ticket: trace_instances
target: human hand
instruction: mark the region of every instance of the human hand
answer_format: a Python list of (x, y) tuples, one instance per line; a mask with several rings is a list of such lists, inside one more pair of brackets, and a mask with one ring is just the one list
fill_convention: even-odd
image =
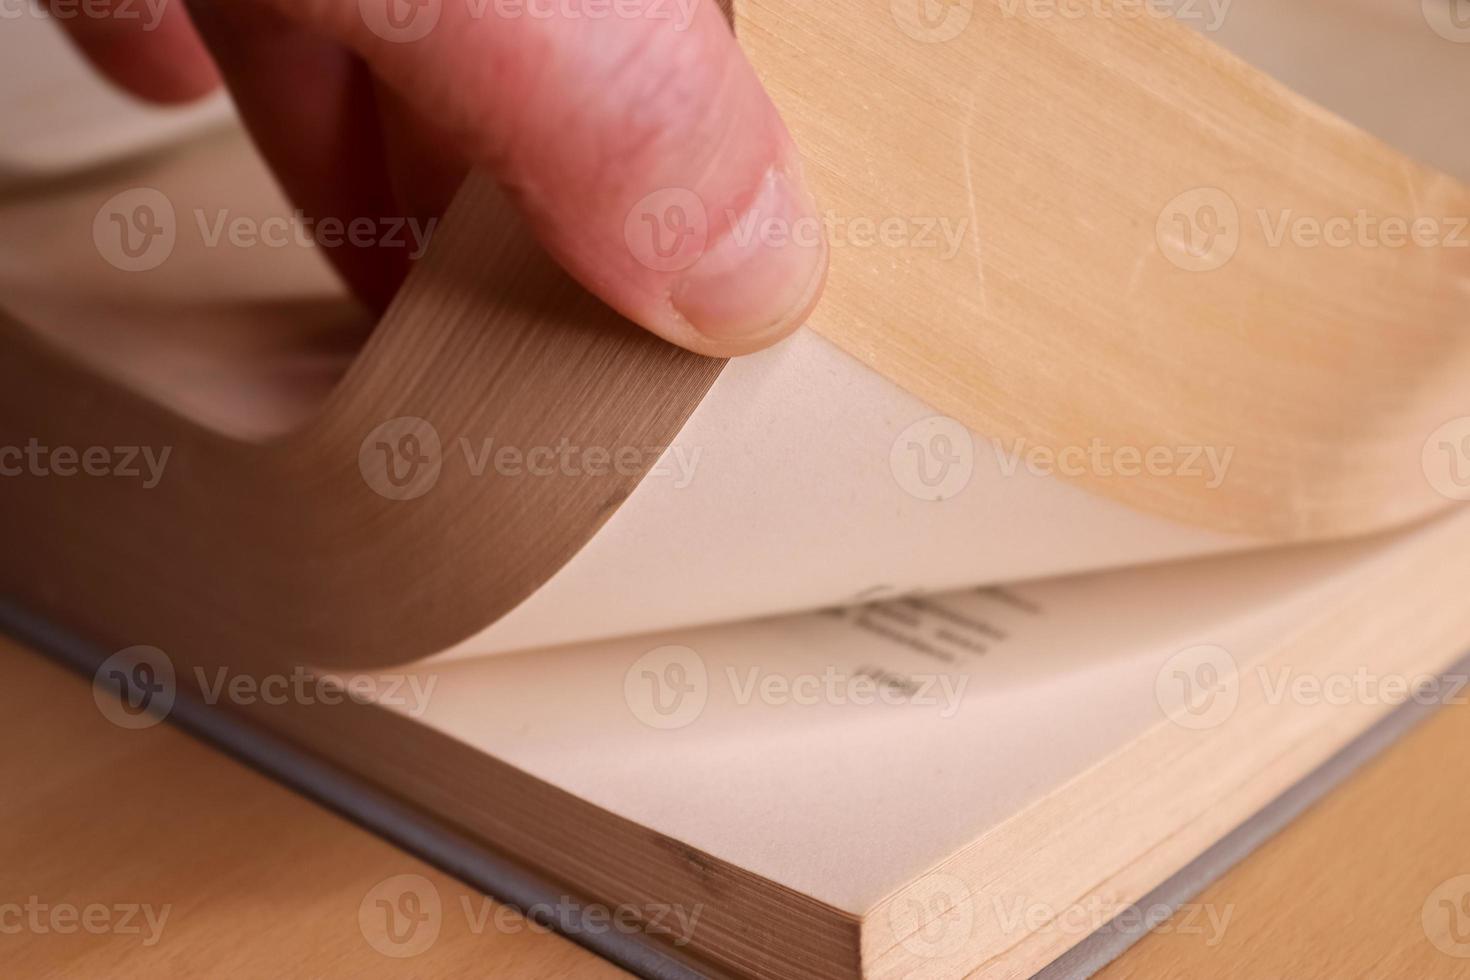
[[(108, 77), (139, 96), (162, 102), (191, 101), (225, 82), (261, 152), (296, 205), (312, 217), (426, 217), (441, 215), (469, 167), (485, 168), (497, 178), (543, 245), (582, 284), (629, 318), (675, 344), (720, 357), (767, 347), (800, 324), (815, 304), (825, 277), (827, 249), (791, 138), (713, 0), (192, 0), (188, 12), (171, 0), (149, 0), (157, 18), (71, 17), (62, 21), (80, 49)], [(402, 250), (343, 245), (326, 250), (347, 283), (370, 305), (382, 309), (400, 285), (409, 263)]]

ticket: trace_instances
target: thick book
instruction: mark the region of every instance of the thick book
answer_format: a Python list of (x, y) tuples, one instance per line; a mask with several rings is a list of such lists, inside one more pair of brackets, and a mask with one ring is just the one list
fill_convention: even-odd
[[(1470, 263), (1470, 147), (1439, 94), (1469, 80), (1452, 11), (1237, 2), (1219, 23), (1119, 2), (1072, 16), (1032, 3), (847, 5), (736, 0), (731, 21), (802, 145), (833, 241), (829, 291), (809, 324), (777, 348), (723, 365), (647, 337), (590, 298), (539, 252), (486, 178), (473, 175), (444, 219), (392, 228), (416, 261), (407, 284), (376, 324), (344, 295), (313, 242), (326, 233), (286, 204), (224, 105), (170, 113), (127, 105), (79, 72), (44, 21), (18, 19), (3, 40), (65, 107), (40, 120), (27, 100), (4, 108), (19, 138), (0, 149), (0, 585), (7, 622), (92, 671), (122, 725), (175, 716), (416, 848), (503, 894), (556, 893), (631, 915), (630, 942), (609, 951), (642, 971), (773, 977), (1029, 976), (1108, 924), (1398, 707), (1457, 695), (1447, 670), (1470, 643), (1470, 609), (1458, 599), (1470, 552), (1470, 337), (1464, 330)], [(1404, 60), (1366, 99), (1345, 53), (1371, 45)], [(1331, 28), (1334, 58), (1284, 57), (1285, 42)]]

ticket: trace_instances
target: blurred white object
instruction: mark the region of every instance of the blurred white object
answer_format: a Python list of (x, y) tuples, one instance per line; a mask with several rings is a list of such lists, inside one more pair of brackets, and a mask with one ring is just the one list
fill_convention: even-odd
[(4, 65), (5, 85), (0, 88), (0, 185), (39, 176), (52, 176), (96, 166), (232, 124), (235, 113), (223, 92), (188, 107), (153, 107), (121, 92), (92, 70), (64, 37), (61, 26), (28, 4), (9, 11), (0, 21), (0, 65)]
[(1166, 0), (1182, 22), (1315, 102), (1416, 159), (1464, 181), (1470, 181), (1470, 129), (1464, 122), (1466, 99), (1470, 91), (1470, 0)]

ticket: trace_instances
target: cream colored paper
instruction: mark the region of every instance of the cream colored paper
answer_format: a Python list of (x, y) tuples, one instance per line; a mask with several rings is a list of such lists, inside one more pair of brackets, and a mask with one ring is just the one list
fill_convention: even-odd
[[(1110, 573), (944, 597), (918, 613), (918, 627), (901, 626), (907, 605), (764, 620), (507, 656), (419, 666), (407, 678), (427, 697), (389, 706), (623, 817), (851, 913), (859, 914), (1029, 806), (1171, 719), (1183, 679), (1232, 683), (1241, 700), (1279, 687), (1282, 676), (1257, 666), (1306, 626), (1373, 601), (1362, 590), (1417, 563), (1416, 554), (1441, 535), (1465, 535), (1470, 514), (1462, 511), (1419, 528), (1378, 539)], [(1392, 677), (1394, 663), (1426, 656), (1424, 642), (1395, 643), (1390, 639), (1351, 657), (1328, 650), (1328, 681)], [(986, 624), (1008, 637), (947, 662), (875, 632), (875, 627), (951, 649), (937, 638), (957, 617)], [(1273, 755), (1214, 706), (1177, 725), (1183, 739), (1237, 738), (1241, 766)], [(1285, 697), (1275, 710), (1298, 732), (1344, 716), (1330, 693), (1315, 705)], [(931, 685), (895, 704), (856, 702), (864, 673)], [(1388, 629), (1402, 605), (1390, 591), (1375, 622)], [(1390, 710), (1395, 701), (1354, 699), (1354, 711)], [(1177, 788), (1209, 783), (1216, 774), (1196, 773)]]
[[(468, 656), (835, 605), (917, 591), (933, 591), (1126, 565), (1245, 547), (1252, 543), (1157, 519), (1072, 487), (1026, 453), (1028, 447), (970, 432), (805, 329), (775, 349), (731, 363), (655, 470), (577, 557), (515, 611), (449, 653)], [(1229, 447), (1170, 447), (1170, 460), (1199, 467), (1202, 481), (1229, 465)]]
[[(1146, 516), (1032, 470), (1027, 446), (964, 430), (818, 336), (805, 330), (775, 350), (733, 363), (649, 479), (572, 562), (510, 615), (452, 652), (465, 655), (522, 649), (798, 610), (914, 591), (937, 591), (1242, 548), (1254, 544)], [(197, 117), (146, 112), (106, 93), (46, 23), (25, 18), (0, 38), (8, 55), (39, 58), (33, 80), (20, 88), (29, 98), (43, 85), (65, 104), (48, 115), (21, 101), (1, 106), (15, 170), (93, 165), (197, 130), (217, 109), (202, 109)], [(83, 356), (106, 358), (119, 310), (137, 290), (139, 280), (120, 275), (91, 291), (61, 290), (43, 298), (40, 285), (59, 268), (29, 244), (47, 238), (26, 234), (6, 256), (11, 301), (25, 296), (49, 318), (63, 322)], [(1202, 483), (1228, 468), (1230, 446), (1164, 446), (1103, 447), (1172, 453), (1175, 465), (1200, 467)], [(190, 270), (190, 287), (197, 292), (228, 282), (228, 250), (217, 250), (209, 270)], [(1266, 31), (1222, 30), (1221, 39), (1258, 54)], [(314, 254), (299, 264), (314, 296), (320, 294), (321, 263)], [(295, 393), (281, 420), (298, 418), (310, 407)], [(228, 412), (249, 409), (249, 391), (230, 392)], [(483, 443), (444, 448), (466, 460), (485, 451)], [(170, 384), (174, 390), (218, 390), (219, 386)], [(1241, 16), (1260, 17), (1255, 6)]]

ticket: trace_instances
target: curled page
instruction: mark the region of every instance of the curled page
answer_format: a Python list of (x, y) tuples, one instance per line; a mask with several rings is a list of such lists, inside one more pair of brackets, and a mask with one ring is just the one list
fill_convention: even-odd
[[(492, 653), (1230, 550), (1354, 536), (1427, 518), (1468, 497), (1470, 336), (1464, 329), (1470, 249), (1361, 242), (1326, 249), (1297, 230), (1359, 211), (1455, 236), (1470, 188), (1402, 154), (1176, 24), (1160, 20), (1055, 19), (973, 4), (974, 27), (927, 47), (880, 5), (736, 3), (734, 24), (796, 132), (837, 233), (829, 292), (806, 329), (771, 351), (726, 366), (667, 347), (595, 302), (542, 254), (483, 175), (473, 175), (376, 327), (342, 295), (306, 234), (279, 248), (239, 244), (240, 220), (257, 231), (293, 216), (239, 132), (227, 131), (121, 167), (89, 166), (68, 182), (19, 182), (0, 201), (0, 283), (10, 318), (0, 324), (0, 417), (27, 464), (0, 483), (0, 525), (17, 559), (0, 571), (0, 588), (106, 638), (168, 637), (230, 655), (367, 668), (443, 654)], [(153, 452), (157, 479), (58, 479), (52, 449)], [(857, 227), (898, 217), (914, 236), (868, 248)], [(855, 58), (850, 32), (886, 41), (875, 57)]]

